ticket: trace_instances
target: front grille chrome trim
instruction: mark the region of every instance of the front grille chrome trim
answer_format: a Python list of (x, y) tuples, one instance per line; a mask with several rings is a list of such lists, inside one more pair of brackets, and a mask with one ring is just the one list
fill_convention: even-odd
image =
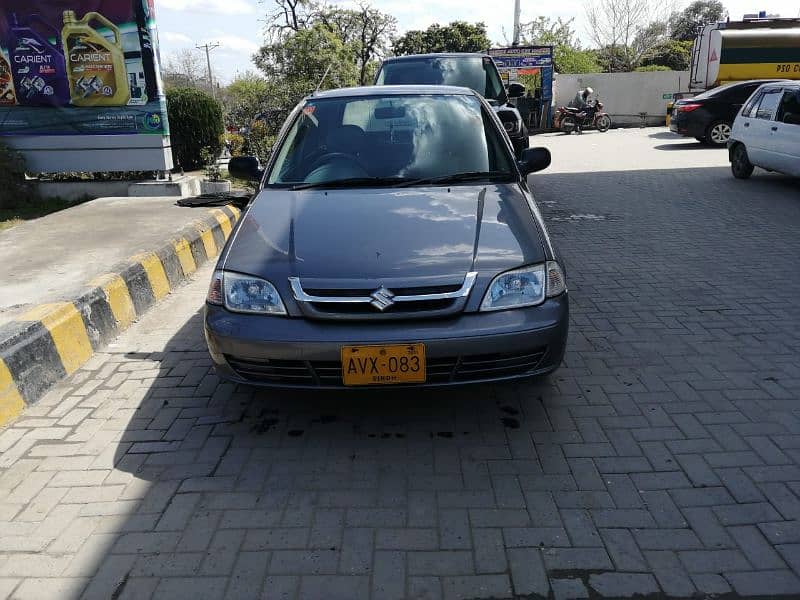
[[(461, 287), (457, 291), (416, 295), (395, 295), (391, 299), (394, 303), (447, 300), (466, 298), (470, 293), (477, 279), (478, 272), (468, 272)], [(354, 297), (342, 296), (318, 296), (307, 294), (304, 290), (298, 277), (290, 277), (288, 278), (294, 297), (298, 302), (311, 303), (333, 303), (372, 304), (375, 300), (375, 296), (358, 296)]]

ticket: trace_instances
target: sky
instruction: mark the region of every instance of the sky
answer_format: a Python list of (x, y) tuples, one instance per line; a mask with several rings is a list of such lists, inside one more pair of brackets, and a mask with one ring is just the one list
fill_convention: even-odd
[[(272, 0), (155, 0), (157, 24), (159, 31), (162, 59), (181, 50), (208, 43), (220, 43), (219, 47), (211, 52), (212, 64), (216, 77), (224, 83), (231, 81), (239, 73), (254, 69), (251, 56), (263, 42), (264, 17)], [(437, 0), (433, 2), (416, 0), (371, 0), (371, 6), (396, 16), (399, 33), (412, 29), (423, 29), (436, 22), (443, 24), (456, 20), (482, 21), (487, 24), (490, 39), (496, 44), (503, 45), (506, 38), (510, 38), (513, 25), (513, 0)], [(521, 0), (521, 21), (531, 20), (540, 15), (556, 18), (575, 18), (574, 27), (581, 40), (588, 41), (585, 25), (585, 0), (564, 0), (552, 1), (545, 4), (531, 0)], [(738, 21), (744, 13), (755, 13), (762, 10), (785, 17), (800, 17), (800, 0), (723, 0), (731, 18)], [(676, 10), (686, 6), (690, 0), (682, 0), (675, 4)], [(348, 0), (340, 0), (332, 4), (348, 6)]]

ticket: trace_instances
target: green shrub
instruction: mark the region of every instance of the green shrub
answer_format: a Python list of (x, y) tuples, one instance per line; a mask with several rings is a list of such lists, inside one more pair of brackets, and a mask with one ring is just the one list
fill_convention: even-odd
[(185, 170), (194, 170), (203, 166), (202, 149), (207, 148), (217, 156), (221, 149), (221, 137), (224, 131), (221, 105), (216, 100), (203, 91), (191, 88), (175, 88), (167, 92), (168, 117), (174, 165)]
[(36, 199), (36, 194), (32, 183), (25, 178), (26, 166), (24, 157), (18, 152), (0, 141), (0, 208), (16, 208), (22, 206), (26, 203)]
[(647, 65), (649, 66), (644, 66), (636, 68), (634, 72), (654, 72), (669, 71), (673, 71), (670, 67), (662, 65)]
[(243, 136), (239, 134), (226, 132), (223, 137), (223, 142), (227, 145), (232, 156), (238, 156), (242, 155), (245, 142), (245, 140)]

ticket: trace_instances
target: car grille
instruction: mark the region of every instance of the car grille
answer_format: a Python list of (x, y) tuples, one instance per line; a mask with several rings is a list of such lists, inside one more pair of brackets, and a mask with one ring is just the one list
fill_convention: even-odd
[(318, 319), (363, 320), (397, 319), (410, 318), (416, 319), (442, 317), (455, 314), (463, 310), (478, 273), (468, 273), (461, 282), (447, 285), (428, 286), (379, 288), (304, 288), (299, 278), (289, 278), (293, 293), (305, 317)]
[[(540, 348), (523, 353), (509, 353), (430, 358), (426, 359), (427, 383), (431, 384), (454, 383), (466, 383), (525, 374), (536, 369), (540, 364), (546, 353), (546, 348)], [(226, 359), (230, 367), (243, 379), (256, 383), (292, 386), (308, 386), (339, 387), (343, 386), (340, 361), (275, 360), (245, 358), (226, 355)]]

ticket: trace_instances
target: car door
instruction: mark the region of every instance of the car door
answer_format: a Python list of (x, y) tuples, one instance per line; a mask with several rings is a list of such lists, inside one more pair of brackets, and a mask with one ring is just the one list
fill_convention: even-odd
[(725, 121), (732, 124), (736, 116), (746, 101), (761, 84), (761, 82), (754, 82), (736, 86), (725, 93), (723, 98), (724, 102), (720, 106), (720, 118)]
[(776, 170), (791, 175), (800, 176), (800, 87), (783, 89), (783, 94), (774, 119), (770, 127), (770, 145), (772, 149), (773, 161)]
[(774, 124), (773, 119), (782, 97), (782, 87), (762, 89), (760, 101), (750, 109), (750, 118), (744, 124), (747, 131), (745, 143), (750, 160), (753, 164), (766, 169), (775, 170), (775, 158), (771, 143), (772, 128)]

